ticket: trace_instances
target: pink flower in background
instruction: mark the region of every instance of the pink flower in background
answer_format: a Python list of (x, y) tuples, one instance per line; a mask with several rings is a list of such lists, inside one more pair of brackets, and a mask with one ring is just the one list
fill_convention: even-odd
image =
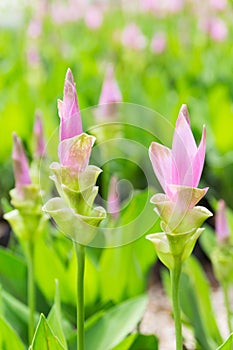
[(39, 65), (40, 63), (40, 57), (38, 49), (36, 46), (29, 46), (27, 49), (27, 61), (30, 66), (34, 66), (35, 67)]
[(228, 224), (226, 212), (226, 208), (224, 200), (220, 200), (218, 203), (218, 206), (216, 214), (215, 223), (217, 238), (219, 242), (223, 241), (228, 238), (230, 233), (230, 229)]
[(103, 15), (102, 11), (99, 7), (95, 6), (90, 6), (88, 8), (84, 18), (86, 24), (88, 28), (92, 29), (92, 30), (100, 28), (103, 22)]
[(65, 80), (63, 100), (64, 101), (58, 100), (58, 110), (60, 118), (60, 141), (71, 138), (77, 135), (82, 133), (82, 124), (78, 102), (77, 94), (76, 91), (76, 87), (72, 73), (70, 69), (68, 69), (66, 75)]
[(119, 197), (117, 191), (117, 182), (118, 180), (116, 176), (112, 176), (111, 180), (110, 181), (108, 197), (107, 204), (107, 210), (116, 220), (119, 216), (120, 208)]
[(160, 54), (165, 51), (166, 45), (166, 37), (164, 32), (157, 32), (153, 37), (151, 43), (151, 50), (153, 53)]
[(176, 185), (189, 187), (193, 188), (197, 188), (199, 183), (204, 164), (206, 143), (206, 130), (204, 126), (201, 142), (197, 148), (191, 129), (188, 111), (186, 105), (182, 105), (176, 124), (173, 140), (172, 149), (170, 149), (156, 142), (153, 142), (150, 147), (149, 152), (150, 159), (155, 173), (162, 187), (169, 198), (173, 199), (177, 197)]
[(41, 21), (38, 19), (32, 19), (29, 24), (27, 31), (28, 36), (34, 39), (40, 36), (41, 32), (42, 32), (42, 28)]
[(140, 29), (135, 23), (131, 23), (125, 27), (122, 33), (121, 40), (123, 45), (134, 50), (141, 50), (145, 48), (147, 43), (147, 39), (146, 38), (143, 34)]
[(122, 97), (121, 92), (120, 90), (114, 74), (114, 70), (113, 65), (108, 65), (107, 68), (104, 81), (102, 87), (101, 94), (99, 100), (99, 104), (104, 104), (111, 103), (120, 102), (122, 101)]
[(43, 157), (45, 150), (45, 143), (43, 129), (42, 120), (41, 116), (37, 111), (33, 130), (36, 144), (36, 148), (35, 152), (37, 157)]
[(212, 17), (212, 18), (207, 19), (202, 26), (205, 31), (209, 34), (212, 39), (216, 41), (221, 42), (225, 40), (228, 34), (228, 29), (225, 22), (221, 19), (216, 17)]
[(15, 180), (15, 185), (16, 189), (20, 191), (23, 186), (31, 184), (31, 180), (30, 175), (28, 162), (22, 143), (21, 139), (18, 137), (16, 133), (14, 133), (13, 136), (13, 151), (12, 155), (13, 163), (14, 176)]
[(210, 0), (210, 6), (212, 7), (218, 11), (222, 11), (226, 8), (227, 4), (227, 0)]

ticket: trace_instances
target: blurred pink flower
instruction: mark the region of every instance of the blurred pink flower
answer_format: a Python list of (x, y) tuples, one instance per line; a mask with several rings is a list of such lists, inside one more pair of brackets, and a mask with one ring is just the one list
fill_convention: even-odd
[(122, 96), (117, 82), (115, 78), (113, 65), (108, 65), (107, 68), (104, 81), (102, 87), (101, 94), (99, 100), (99, 104), (104, 104), (117, 102), (121, 102), (122, 100)]
[(218, 203), (218, 208), (216, 214), (215, 223), (217, 238), (219, 242), (223, 241), (227, 238), (228, 238), (230, 233), (230, 229), (228, 224), (226, 212), (226, 208), (224, 200), (220, 200)]
[(121, 40), (123, 45), (134, 50), (140, 50), (145, 48), (147, 43), (147, 39), (146, 38), (143, 34), (140, 29), (135, 23), (131, 23), (125, 27), (122, 33)]
[[(195, 192), (191, 189), (197, 188), (199, 183), (204, 164), (206, 141), (206, 130), (204, 126), (201, 141), (199, 147), (197, 147), (191, 129), (188, 111), (186, 105), (182, 105), (176, 124), (172, 146), (172, 150), (156, 142), (152, 142), (149, 151), (150, 160), (151, 160), (154, 171), (163, 189), (170, 200), (178, 200), (181, 187), (190, 187), (190, 201), (189, 206), (192, 207), (197, 198), (195, 200)], [(202, 195), (205, 195), (206, 189)]]
[(66, 74), (64, 88), (63, 101), (58, 99), (58, 110), (60, 118), (60, 141), (67, 139), (82, 133), (82, 123), (76, 90), (76, 87), (72, 73), (70, 69), (68, 69)]
[(34, 39), (40, 36), (41, 32), (42, 32), (42, 28), (41, 21), (38, 19), (32, 19), (29, 24), (27, 31), (27, 35), (32, 38)]
[(30, 66), (38, 66), (40, 62), (40, 56), (38, 50), (39, 49), (35, 46), (29, 46), (27, 50), (27, 61)]
[(34, 125), (34, 134), (36, 145), (35, 153), (36, 157), (43, 157), (45, 150), (45, 142), (43, 132), (43, 128), (41, 115), (37, 112), (36, 115), (36, 117)]
[(154, 53), (158, 54), (163, 53), (166, 47), (166, 37), (164, 32), (157, 32), (153, 37), (151, 43), (151, 51)]
[(107, 207), (108, 213), (110, 213), (116, 220), (119, 216), (120, 208), (119, 197), (117, 191), (117, 182), (118, 180), (116, 176), (112, 176), (110, 181), (108, 197), (107, 203)]
[(213, 40), (220, 42), (225, 40), (228, 34), (228, 29), (225, 22), (221, 19), (216, 17), (214, 17), (207, 19), (204, 23), (203, 28), (210, 36)]
[(218, 11), (222, 11), (226, 8), (227, 4), (227, 0), (210, 0), (210, 3), (211, 7), (212, 7)]
[(31, 184), (31, 180), (30, 175), (28, 162), (22, 143), (21, 139), (18, 137), (16, 133), (14, 133), (13, 136), (13, 151), (12, 155), (13, 163), (14, 176), (15, 180), (15, 185), (16, 189), (20, 191), (23, 186)]
[(90, 6), (88, 8), (84, 18), (86, 24), (88, 28), (93, 29), (91, 30), (97, 29), (100, 27), (101, 27), (103, 20), (103, 14), (100, 8), (96, 6)]

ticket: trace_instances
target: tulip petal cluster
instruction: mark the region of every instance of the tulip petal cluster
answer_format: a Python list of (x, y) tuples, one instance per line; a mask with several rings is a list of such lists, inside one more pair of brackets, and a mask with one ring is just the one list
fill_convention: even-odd
[(10, 191), (11, 203), (15, 209), (5, 214), (4, 218), (9, 221), (17, 237), (23, 241), (34, 241), (41, 233), (45, 225), (46, 219), (41, 210), (41, 192), (39, 186), (31, 181), (29, 164), (20, 138), (15, 133), (13, 136), (13, 152), (12, 156), (13, 160), (13, 166), (15, 182), (15, 188)]
[(206, 141), (206, 130), (204, 126), (200, 144), (197, 146), (191, 130), (189, 115), (186, 105), (182, 105), (176, 124), (172, 145), (172, 150), (156, 142), (152, 143), (149, 150), (149, 156), (155, 173), (165, 193), (160, 193), (153, 196), (151, 201), (155, 206), (155, 211), (161, 218), (161, 223), (162, 233), (149, 235), (147, 237), (155, 244), (158, 254), (165, 265), (172, 268), (173, 262), (173, 256), (179, 256), (182, 261), (186, 259), (191, 253), (197, 239), (203, 230), (199, 228), (205, 220), (213, 214), (205, 207), (196, 205), (206, 193), (209, 188), (199, 189), (198, 186), (204, 165)]
[(51, 178), (54, 182), (57, 190), (60, 197), (53, 198), (48, 201), (43, 208), (55, 221), (60, 229), (74, 240), (83, 245), (87, 245), (95, 236), (97, 227), (106, 215), (105, 210), (101, 207), (93, 207), (99, 188), (95, 185), (98, 177), (102, 170), (96, 166), (88, 165), (93, 145), (95, 141), (95, 137), (86, 134), (82, 132), (82, 124), (74, 80), (70, 69), (68, 69), (65, 81), (63, 101), (58, 100), (58, 107), (60, 119), (60, 141), (58, 149), (58, 153), (60, 162), (55, 162), (51, 164), (50, 168), (53, 174)]

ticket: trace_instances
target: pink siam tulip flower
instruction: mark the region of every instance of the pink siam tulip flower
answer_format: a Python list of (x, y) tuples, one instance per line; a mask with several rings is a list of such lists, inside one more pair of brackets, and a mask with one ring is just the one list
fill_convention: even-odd
[(114, 70), (112, 65), (108, 65), (106, 72), (106, 73), (99, 101), (99, 104), (105, 104), (110, 103), (121, 102), (122, 100), (122, 96), (116, 80), (114, 74)]
[(75, 171), (82, 172), (86, 170), (89, 160), (93, 144), (94, 144), (95, 138), (86, 134), (82, 133), (82, 124), (80, 112), (74, 79), (72, 73), (70, 69), (68, 69), (65, 79), (64, 90), (64, 94), (63, 101), (58, 100), (58, 108), (60, 119), (60, 133), (59, 156), (60, 162), (62, 166), (69, 167), (73, 168)]
[(221, 19), (216, 17), (212, 17), (212, 18), (207, 19), (203, 25), (202, 26), (205, 31), (209, 34), (212, 39), (218, 42), (221, 42), (225, 40), (228, 34), (228, 29), (225, 22)]
[(160, 54), (165, 51), (166, 45), (166, 37), (164, 32), (157, 32), (153, 37), (151, 43), (151, 50), (153, 53)]
[(34, 135), (36, 142), (36, 148), (35, 153), (36, 157), (40, 158), (43, 157), (45, 150), (45, 142), (43, 132), (43, 128), (41, 116), (39, 113), (37, 113), (34, 125)]
[(76, 90), (76, 87), (72, 73), (70, 69), (68, 69), (66, 75), (65, 80), (63, 100), (64, 101), (58, 100), (58, 110), (60, 118), (60, 141), (71, 138), (82, 133), (82, 123), (81, 119), (80, 112)]
[(221, 242), (225, 240), (229, 237), (230, 231), (229, 225), (228, 224), (226, 212), (226, 208), (224, 200), (220, 200), (218, 203), (218, 209), (216, 213), (215, 223), (216, 229), (217, 238), (219, 242)]
[(41, 22), (39, 19), (34, 19), (30, 21), (27, 31), (27, 35), (32, 38), (35, 39), (39, 37), (42, 31), (42, 27)]
[(13, 152), (12, 156), (13, 162), (14, 175), (15, 181), (15, 185), (16, 189), (20, 191), (23, 186), (31, 184), (31, 180), (29, 171), (29, 167), (28, 162), (22, 143), (21, 139), (18, 137), (16, 133), (14, 133), (13, 136)]
[(175, 188), (178, 186), (185, 186), (193, 188), (197, 188), (199, 183), (204, 164), (206, 141), (206, 130), (204, 126), (201, 141), (199, 147), (197, 147), (190, 127), (190, 121), (186, 105), (182, 105), (177, 121), (172, 145), (172, 150), (158, 143), (154, 142), (150, 145), (149, 154), (153, 167), (155, 173), (159, 181), (167, 196), (172, 200), (177, 194)]
[(100, 28), (103, 22), (103, 14), (100, 8), (96, 6), (90, 6), (87, 10), (86, 14), (84, 19), (87, 26), (89, 28), (93, 30)]
[(116, 176), (112, 176), (110, 183), (108, 196), (107, 205), (108, 213), (110, 213), (112, 217), (114, 217), (116, 220), (119, 216), (120, 208), (119, 197), (117, 191), (117, 180), (118, 180)]
[(199, 183), (204, 164), (206, 141), (206, 130), (204, 126), (201, 142), (197, 148), (190, 126), (190, 121), (186, 105), (182, 105), (176, 124), (172, 146), (172, 150), (156, 142), (152, 143), (149, 150), (149, 154), (154, 171), (165, 193), (166, 194), (157, 194), (152, 197), (151, 202), (155, 204), (157, 213), (163, 218), (161, 225), (164, 231), (172, 229), (174, 233), (177, 230), (183, 231), (188, 230), (192, 227), (198, 227), (206, 218), (210, 216), (210, 212), (206, 209), (202, 207), (194, 207), (206, 193), (208, 189), (197, 189)]
[(146, 37), (143, 35), (140, 29), (135, 23), (130, 23), (132, 24), (127, 25), (123, 31), (121, 41), (122, 39), (122, 44), (128, 48), (130, 48), (134, 50), (141, 50), (145, 48), (147, 43)]

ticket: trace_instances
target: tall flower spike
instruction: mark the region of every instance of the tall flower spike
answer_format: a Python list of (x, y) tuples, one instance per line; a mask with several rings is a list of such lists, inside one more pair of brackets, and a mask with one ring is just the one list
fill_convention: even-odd
[(23, 147), (21, 139), (18, 137), (16, 133), (13, 133), (13, 152), (12, 156), (13, 162), (13, 166), (15, 182), (15, 186), (17, 190), (21, 190), (23, 186), (31, 184), (31, 180), (30, 178), (28, 161)]
[(40, 158), (43, 157), (45, 150), (45, 143), (43, 130), (42, 119), (40, 113), (36, 112), (36, 116), (34, 126), (34, 130), (33, 128), (35, 140), (36, 146), (35, 151), (36, 157)]
[(107, 205), (108, 213), (113, 217), (116, 219), (119, 217), (120, 208), (119, 197), (117, 191), (117, 180), (118, 180), (116, 176), (112, 176), (111, 180), (110, 181), (108, 197)]
[(216, 213), (216, 217), (215, 222), (217, 238), (219, 242), (221, 242), (228, 238), (230, 233), (230, 229), (228, 223), (226, 213), (226, 208), (224, 200), (220, 200), (218, 203), (218, 209)]
[(100, 94), (99, 104), (105, 104), (110, 103), (121, 102), (122, 100), (122, 96), (117, 82), (114, 75), (114, 70), (113, 65), (108, 65), (106, 72), (105, 79), (102, 87), (101, 96)]
[(63, 100), (58, 100), (58, 110), (60, 118), (60, 141), (71, 138), (82, 133), (82, 123), (81, 119), (80, 112), (76, 90), (76, 86), (74, 80), (73, 75), (70, 69), (68, 69), (66, 74), (65, 81), (64, 89)]

